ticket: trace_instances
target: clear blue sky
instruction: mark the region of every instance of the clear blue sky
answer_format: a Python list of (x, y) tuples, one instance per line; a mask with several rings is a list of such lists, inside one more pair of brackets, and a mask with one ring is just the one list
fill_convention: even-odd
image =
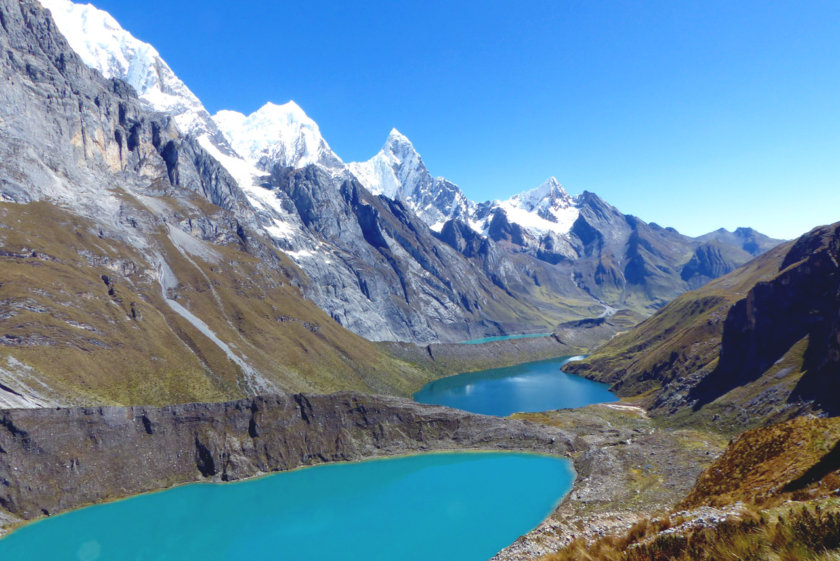
[(695, 235), (721, 227), (751, 226), (774, 236), (792, 238), (816, 225), (840, 220), (840, 2), (709, 1), (617, 2), (574, 1), (462, 2), (413, 1), (377, 2), (214, 0), (93, 0), (139, 38), (151, 42), (212, 113), (223, 108), (249, 113), (269, 100), (281, 103), (293, 98), (320, 126), (324, 137), (345, 161), (368, 159), (379, 149), (393, 126), (411, 138), (432, 173), (455, 181), (472, 199), (506, 198), (553, 175), (573, 194), (589, 189), (627, 213)]

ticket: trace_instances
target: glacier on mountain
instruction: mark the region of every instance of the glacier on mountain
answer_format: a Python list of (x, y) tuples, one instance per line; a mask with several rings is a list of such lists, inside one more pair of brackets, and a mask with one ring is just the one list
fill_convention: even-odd
[(73, 49), (87, 65), (97, 70), (106, 78), (120, 78), (134, 87), (140, 97), (151, 104), (154, 109), (172, 114), (180, 130), (185, 133), (194, 133), (208, 121), (210, 116), (198, 99), (162, 59), (156, 49), (149, 44), (137, 39), (121, 27), (110, 14), (89, 4), (76, 4), (69, 0), (40, 0), (42, 5), (50, 11), (58, 27)]
[(239, 155), (265, 169), (277, 164), (287, 167), (298, 168), (313, 164), (320, 165), (330, 169), (340, 169), (344, 167), (343, 162), (330, 148), (322, 136), (318, 126), (293, 100), (281, 105), (269, 102), (249, 116), (235, 111), (225, 110), (220, 111), (213, 116), (213, 120)]
[(392, 129), (380, 151), (372, 158), (364, 162), (353, 162), (348, 164), (348, 169), (371, 192), (404, 202), (428, 225), (439, 231), (445, 221), (454, 218), (467, 219), (475, 206), (456, 185), (441, 177), (433, 177), (426, 167), (420, 155), (416, 150), (410, 140), (396, 129)]
[(538, 237), (549, 233), (557, 235), (567, 234), (580, 214), (575, 199), (569, 195), (563, 187), (554, 177), (550, 177), (541, 186), (516, 195), (505, 201), (496, 201), (490, 204), (486, 213), (487, 217), (481, 221), (473, 220), (472, 224), (474, 228), (486, 235), (495, 212), (500, 211), (504, 212), (509, 222), (517, 224), (533, 236)]

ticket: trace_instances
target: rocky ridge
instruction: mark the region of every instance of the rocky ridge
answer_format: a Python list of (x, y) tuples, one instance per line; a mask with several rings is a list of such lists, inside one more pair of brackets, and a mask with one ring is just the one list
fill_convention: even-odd
[(653, 412), (675, 422), (708, 422), (721, 429), (733, 432), (809, 412), (836, 414), (838, 311), (840, 307), (838, 224), (816, 228), (795, 241), (773, 249), (727, 275), (678, 298), (642, 324), (609, 342), (586, 360), (569, 365), (570, 371), (613, 384), (614, 390), (626, 397), (645, 395), (638, 400)]

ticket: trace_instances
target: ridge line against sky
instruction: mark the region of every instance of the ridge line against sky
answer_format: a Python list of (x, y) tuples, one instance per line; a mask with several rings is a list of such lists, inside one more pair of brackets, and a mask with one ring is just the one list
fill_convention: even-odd
[(379, 150), (392, 126), (404, 133), (419, 151), (432, 174), (456, 182), (472, 200), (502, 199), (537, 186), (553, 174), (572, 193), (591, 190), (623, 211), (694, 236), (722, 227), (750, 226), (771, 236), (792, 238), (817, 225), (840, 220), (840, 42), (840, 2), (661, 3), (621, 2), (442, 3), (408, 1), (386, 6), (369, 2), (337, 5), (320, 0), (296, 3), (147, 0), (143, 3), (94, 0), (138, 38), (151, 44), (212, 113), (225, 108), (249, 114), (267, 102), (295, 101), (317, 122), (326, 141), (345, 162), (367, 160)]

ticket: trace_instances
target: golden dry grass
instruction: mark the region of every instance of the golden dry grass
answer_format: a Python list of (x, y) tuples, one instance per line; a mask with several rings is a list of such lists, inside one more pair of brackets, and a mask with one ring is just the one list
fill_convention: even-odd
[(557, 552), (541, 557), (541, 561), (708, 561), (729, 560), (752, 561), (828, 561), (840, 557), (840, 508), (837, 504), (819, 505), (795, 505), (771, 511), (748, 510), (739, 515), (713, 525), (703, 526), (681, 525), (681, 521), (666, 518), (641, 521), (624, 533), (607, 536), (591, 542), (578, 540)]
[[(156, 279), (156, 268), (139, 251), (119, 241), (98, 234), (97, 225), (44, 202), (24, 205), (0, 204), (0, 352), (0, 368), (7, 366), (9, 356), (31, 367), (32, 383), (36, 379), (70, 402), (161, 405), (174, 402), (227, 400), (244, 396), (245, 381), (241, 371), (218, 346), (166, 304)], [(162, 227), (152, 238), (156, 252), (163, 256), (178, 278), (177, 301), (206, 323), (225, 342), (281, 390), (322, 392), (352, 390), (409, 395), (434, 375), (391, 356), (373, 344), (345, 330), (300, 293), (301, 274), (285, 256), (276, 252), (269, 265), (237, 246), (212, 244), (211, 248), (220, 258), (211, 263), (178, 250)], [(168, 204), (185, 215), (220, 209), (188, 205), (171, 199)], [(142, 205), (127, 199), (126, 204)]]

